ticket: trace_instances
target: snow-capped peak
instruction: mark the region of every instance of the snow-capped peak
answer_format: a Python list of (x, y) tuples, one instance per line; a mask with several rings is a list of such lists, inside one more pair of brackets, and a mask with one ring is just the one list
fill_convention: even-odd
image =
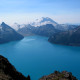
[(0, 29), (2, 32), (2, 26), (0, 24)]
[(43, 17), (39, 19), (37, 19), (32, 23), (31, 24), (31, 25), (36, 27), (39, 26), (46, 25), (47, 24), (51, 24), (55, 26), (58, 24), (50, 18), (48, 17)]
[(13, 29), (18, 30), (20, 27), (21, 26), (17, 23), (15, 23), (12, 25), (11, 26)]
[(3, 22), (0, 24), (0, 31), (3, 31), (3, 26), (1, 26), (6, 24)]
[(18, 30), (21, 28), (26, 26), (26, 24), (21, 24), (21, 25), (17, 23), (15, 23), (12, 25), (10, 26), (17, 31)]

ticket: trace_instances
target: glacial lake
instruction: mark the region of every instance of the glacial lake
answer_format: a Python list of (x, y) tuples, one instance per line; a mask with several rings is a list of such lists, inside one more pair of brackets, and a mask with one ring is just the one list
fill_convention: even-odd
[(22, 73), (26, 76), (29, 74), (31, 76), (31, 80), (40, 80), (38, 79), (42, 77), (42, 76), (47, 75), (54, 72), (56, 70), (61, 71), (65, 70), (73, 73), (73, 75), (77, 77), (80, 80), (80, 47), (64, 46), (60, 45), (52, 44), (48, 42), (48, 37), (34, 36), (27, 36), (29, 37), (25, 37), (23, 40), (10, 42), (5, 44), (0, 44), (0, 54), (4, 56), (9, 60), (12, 65), (14, 65), (17, 70)]

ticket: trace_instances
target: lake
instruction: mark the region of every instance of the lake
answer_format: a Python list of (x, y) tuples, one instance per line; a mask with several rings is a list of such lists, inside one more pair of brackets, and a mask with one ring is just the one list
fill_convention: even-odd
[(48, 37), (34, 36), (27, 36), (29, 37), (25, 37), (23, 40), (10, 42), (5, 44), (0, 44), (0, 54), (4, 56), (9, 60), (12, 65), (14, 65), (17, 70), (22, 73), (26, 76), (29, 74), (31, 76), (31, 80), (39, 80), (39, 78), (43, 77), (41, 76), (47, 75), (54, 72), (56, 70), (60, 71), (65, 70), (66, 70), (73, 73), (73, 75), (77, 77), (79, 80), (80, 78), (80, 47), (64, 46), (60, 45), (52, 44), (48, 42)]

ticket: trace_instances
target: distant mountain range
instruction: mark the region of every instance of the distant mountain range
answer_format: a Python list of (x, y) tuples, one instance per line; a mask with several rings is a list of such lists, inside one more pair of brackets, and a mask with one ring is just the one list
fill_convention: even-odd
[(51, 25), (55, 26), (59, 24), (51, 19), (52, 18), (47, 17), (43, 17), (39, 19), (36, 19), (33, 23), (32, 21), (31, 25), (37, 27), (42, 26), (48, 24), (53, 24)]
[(11, 27), (15, 30), (17, 31), (18, 30), (28, 25), (29, 24), (21, 24), (21, 25), (17, 23), (14, 23)]
[(39, 27), (44, 25), (51, 24), (56, 28), (54, 29), (63, 30), (67, 30), (72, 29), (76, 27), (76, 25), (64, 24), (59, 24), (50, 18), (48, 17), (43, 17), (39, 19), (37, 19), (33, 22), (29, 25), (31, 25), (35, 27)]
[(24, 36), (36, 35), (35, 34), (35, 27), (30, 25), (30, 24), (27, 25), (17, 30), (17, 32)]
[(31, 35), (35, 35), (48, 36), (48, 37), (55, 33), (60, 32), (60, 30), (55, 29), (55, 27), (51, 24), (47, 24), (42, 26), (36, 27), (29, 25), (26, 26), (18, 30), (17, 32), (24, 36)]
[(22, 24), (22, 25), (15, 23), (12, 25), (12, 29), (13, 28), (16, 30), (18, 30), (24, 27), (27, 27), (27, 25), (30, 25), (34, 27), (38, 27), (43, 26), (48, 24), (52, 24), (55, 28), (56, 29), (66, 31), (64, 30), (69, 30), (74, 28), (78, 26), (77, 25), (63, 24), (59, 24), (50, 18), (48, 17), (43, 17), (39, 19), (37, 19), (33, 22), (29, 24)]
[(2, 23), (0, 26), (0, 43), (3, 43), (16, 40), (20, 40), (24, 38), (23, 36), (18, 33), (13, 29), (9, 26), (3, 22)]
[(24, 36), (33, 35), (37, 35), (46, 36), (50, 36), (55, 33), (59, 32), (73, 29), (77, 27), (77, 25), (71, 25), (63, 24), (59, 24), (50, 18), (46, 17), (42, 17), (41, 19), (37, 19), (37, 20), (29, 24), (24, 24), (20, 25), (16, 23), (15, 23), (13, 27), (14, 27), (15, 30), (19, 33)]

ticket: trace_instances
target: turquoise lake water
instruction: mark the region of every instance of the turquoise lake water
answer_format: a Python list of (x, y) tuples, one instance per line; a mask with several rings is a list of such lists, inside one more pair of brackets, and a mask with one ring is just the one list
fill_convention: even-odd
[(65, 70), (66, 70), (73, 73), (73, 75), (77, 77), (80, 80), (80, 47), (77, 47), (65, 46), (52, 44), (48, 42), (48, 38), (47, 37), (35, 36), (27, 36), (29, 37), (25, 37), (23, 40), (19, 41), (15, 41), (8, 43), (4, 44), (0, 44), (0, 54), (6, 57), (15, 67), (18, 71), (22, 73), (26, 76), (29, 74), (31, 76), (31, 80), (40, 80), (38, 79), (44, 75), (47, 75), (54, 72), (56, 70), (60, 71)]

